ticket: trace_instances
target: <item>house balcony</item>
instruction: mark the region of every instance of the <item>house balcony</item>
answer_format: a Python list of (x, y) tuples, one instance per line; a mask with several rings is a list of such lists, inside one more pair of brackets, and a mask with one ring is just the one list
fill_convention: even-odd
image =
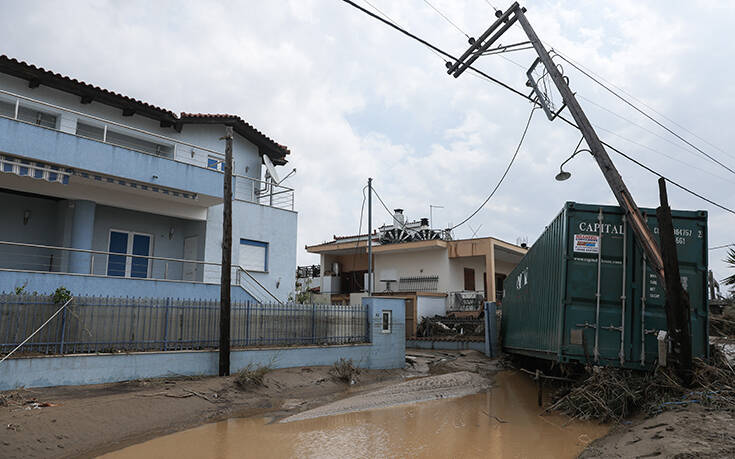
[[(224, 156), (221, 152), (183, 141), (12, 93), (4, 90), (0, 91), (0, 172), (32, 177), (38, 172), (42, 175), (37, 177), (67, 185), (87, 179), (96, 181), (94, 185), (118, 184), (137, 191), (154, 191), (167, 196), (185, 196), (192, 199), (196, 207), (205, 208), (222, 202), (222, 175)], [(233, 182), (233, 199), (286, 210), (293, 210), (294, 193), (292, 189), (245, 176), (235, 175)], [(26, 187), (21, 191), (45, 193), (50, 191)], [(49, 180), (49, 175), (58, 176), (58, 180)], [(7, 175), (0, 175), (1, 180), (7, 179)]]

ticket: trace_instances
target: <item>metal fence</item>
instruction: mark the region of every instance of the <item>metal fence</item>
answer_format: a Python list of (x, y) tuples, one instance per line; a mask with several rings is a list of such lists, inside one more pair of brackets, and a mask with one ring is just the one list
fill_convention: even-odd
[[(140, 298), (76, 297), (70, 305), (39, 332), (15, 354), (59, 354), (216, 349), (219, 342), (219, 302), (211, 300), (192, 300), (168, 298)], [(348, 306), (313, 304), (276, 304), (232, 303), (231, 342), (233, 347), (321, 345), (332, 345), (367, 342), (369, 338), (367, 310), (365, 306)], [(20, 343), (49, 318), (59, 307), (47, 295), (0, 295), (0, 353), (7, 353)]]

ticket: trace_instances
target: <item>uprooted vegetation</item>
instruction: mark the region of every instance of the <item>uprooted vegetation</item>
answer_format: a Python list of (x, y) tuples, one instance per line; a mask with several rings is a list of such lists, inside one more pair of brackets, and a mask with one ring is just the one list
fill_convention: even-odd
[(735, 304), (729, 303), (723, 306), (720, 314), (716, 314), (712, 313), (710, 316), (710, 332), (712, 336), (729, 337), (735, 337)]
[(547, 411), (560, 411), (574, 418), (584, 420), (595, 419), (601, 422), (618, 422), (638, 412), (654, 415), (675, 407), (697, 404), (712, 409), (735, 411), (735, 370), (723, 352), (717, 346), (711, 346), (710, 363), (700, 359), (694, 359), (695, 366), (692, 385), (688, 389), (670, 368), (657, 368), (652, 372), (643, 372), (613, 368), (596, 368), (583, 380), (561, 389)]
[(437, 315), (433, 317), (423, 317), (417, 328), (417, 336), (422, 337), (456, 337), (469, 336), (484, 337), (485, 331), (484, 320), (472, 317), (462, 318), (456, 318)]
[(242, 389), (246, 389), (255, 386), (264, 386), (264, 379), (267, 373), (271, 371), (271, 367), (267, 365), (255, 364), (252, 362), (236, 373), (234, 381), (237, 386)]
[(361, 371), (359, 367), (355, 366), (352, 359), (347, 359), (341, 358), (333, 364), (333, 368), (330, 370), (330, 374), (336, 379), (346, 383), (353, 384), (357, 382)]

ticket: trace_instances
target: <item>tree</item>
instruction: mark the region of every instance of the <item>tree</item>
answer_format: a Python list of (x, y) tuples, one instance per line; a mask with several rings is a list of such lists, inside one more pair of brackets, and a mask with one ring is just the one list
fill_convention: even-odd
[[(725, 260), (724, 260), (731, 268), (735, 269), (735, 249), (729, 248), (727, 256)], [(731, 290), (735, 292), (735, 274), (734, 274), (722, 280), (724, 284), (732, 287)]]

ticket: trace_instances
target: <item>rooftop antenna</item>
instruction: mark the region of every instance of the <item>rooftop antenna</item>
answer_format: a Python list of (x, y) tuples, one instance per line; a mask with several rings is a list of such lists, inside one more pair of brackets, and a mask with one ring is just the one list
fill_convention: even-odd
[(445, 207), (438, 205), (430, 205), (432, 204), (429, 205), (430, 209), (430, 217), (429, 224), (430, 222), (430, 227), (433, 228), (433, 209), (435, 208), (442, 209)]

